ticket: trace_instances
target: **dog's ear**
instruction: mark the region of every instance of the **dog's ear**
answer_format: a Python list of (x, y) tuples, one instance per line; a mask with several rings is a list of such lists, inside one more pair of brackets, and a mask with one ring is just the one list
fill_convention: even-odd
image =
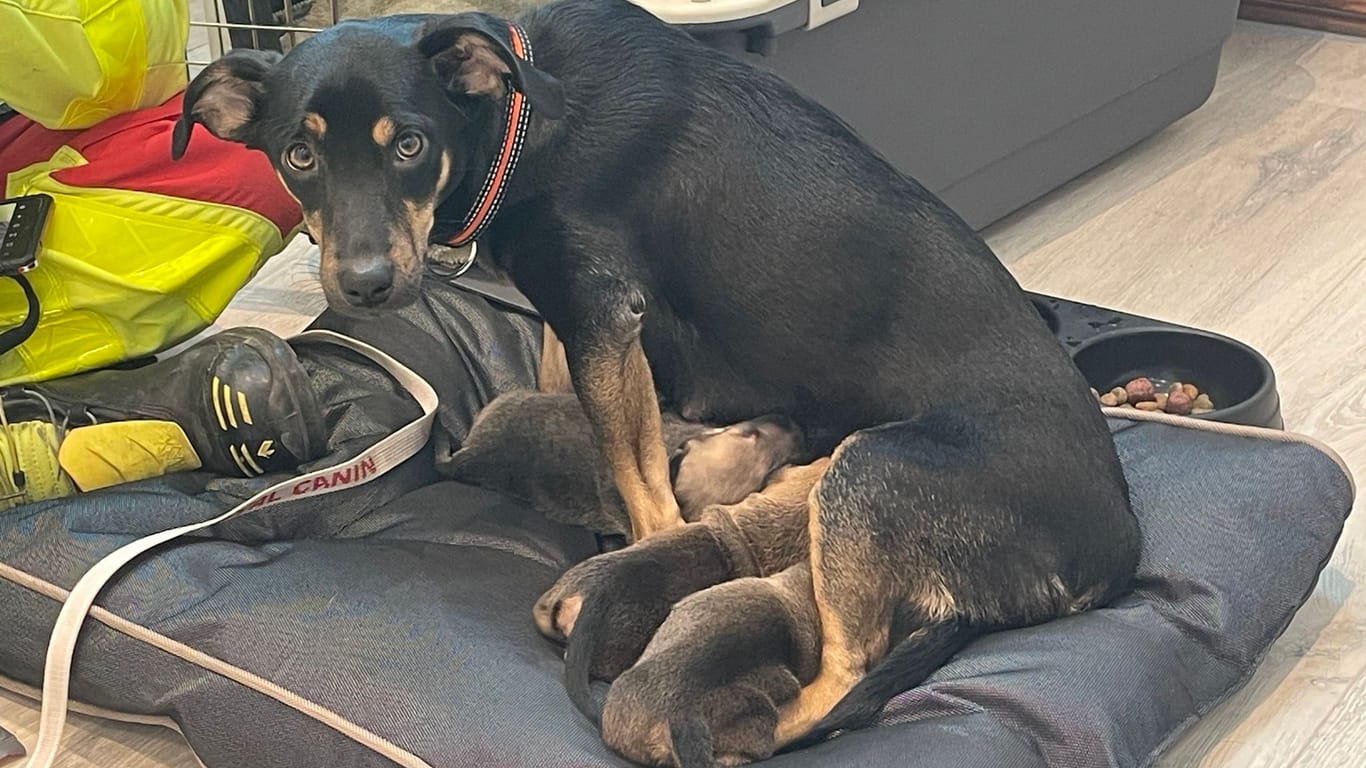
[(447, 85), (449, 91), (463, 95), (499, 97), (503, 95), (509, 79), (513, 88), (524, 94), (533, 108), (553, 119), (562, 118), (564, 111), (563, 89), (558, 80), (516, 56), (508, 40), (509, 32), (507, 23), (491, 15), (479, 13), (464, 13), (437, 22), (427, 29), (418, 44), (419, 51), (430, 60), (437, 74)]
[(255, 117), (264, 91), (264, 78), (282, 57), (279, 52), (244, 49), (235, 49), (208, 65), (189, 85), (183, 97), (182, 112), (173, 132), (172, 159), (179, 159), (185, 153), (195, 123), (203, 124), (214, 136), (230, 141), (243, 142), (248, 128)]

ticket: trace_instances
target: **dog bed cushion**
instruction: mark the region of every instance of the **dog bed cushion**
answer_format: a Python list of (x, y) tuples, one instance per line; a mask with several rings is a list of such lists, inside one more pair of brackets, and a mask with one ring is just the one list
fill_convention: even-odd
[[(400, 470), (394, 483), (261, 511), (251, 525), (231, 526), (154, 551), (107, 587), (82, 637), (74, 664), (73, 699), (120, 713), (170, 717), (208, 768), (408, 766), (576, 768), (623, 765), (570, 705), (562, 688), (559, 651), (536, 633), (529, 616), (532, 602), (567, 565), (595, 551), (590, 534), (554, 524), (497, 494)], [(831, 766), (1127, 766), (1148, 764), (1182, 729), (1244, 683), (1310, 592), (1335, 545), (1352, 503), (1351, 479), (1328, 453), (1262, 430), (1221, 432), (1163, 423), (1110, 420), (1143, 527), (1143, 556), (1135, 590), (1111, 607), (1033, 628), (988, 636), (968, 647), (924, 685), (893, 700), (880, 724), (771, 761), (775, 768)], [(186, 476), (0, 513), (0, 674), (31, 687), (41, 679), (45, 646), (64, 591), (99, 557), (144, 533), (207, 517), (253, 490), (252, 483)]]

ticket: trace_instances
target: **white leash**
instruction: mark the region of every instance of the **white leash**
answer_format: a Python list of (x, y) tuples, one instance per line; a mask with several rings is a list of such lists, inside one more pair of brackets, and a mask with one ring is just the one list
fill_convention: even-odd
[(101, 589), (129, 562), (154, 547), (237, 516), (288, 501), (330, 493), (364, 484), (387, 473), (421, 450), (427, 441), (438, 404), (437, 394), (426, 381), (394, 359), (375, 348), (345, 336), (327, 331), (307, 331), (292, 338), (298, 341), (323, 341), (351, 349), (380, 365), (410, 393), (422, 408), (422, 416), (387, 436), (360, 455), (341, 465), (328, 467), (292, 478), (266, 489), (241, 504), (209, 520), (170, 529), (129, 542), (94, 564), (71, 589), (53, 628), (45, 663), (39, 731), (34, 750), (23, 768), (53, 768), (68, 714), (68, 698), (72, 662), (81, 627)]

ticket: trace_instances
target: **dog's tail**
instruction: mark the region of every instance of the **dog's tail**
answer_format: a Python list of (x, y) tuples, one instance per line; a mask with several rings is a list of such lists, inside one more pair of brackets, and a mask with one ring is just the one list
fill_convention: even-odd
[(607, 600), (586, 601), (574, 623), (573, 631), (568, 640), (565, 655), (565, 685), (568, 696), (575, 707), (596, 726), (600, 726), (605, 699), (593, 695), (592, 687), (591, 668), (603, 634), (610, 631), (609, 620), (611, 601)]
[(795, 747), (810, 745), (837, 731), (860, 728), (872, 724), (880, 714), (887, 702), (897, 695), (920, 684), (981, 632), (957, 621), (947, 621), (923, 626), (904, 639), (839, 701), (835, 706)]

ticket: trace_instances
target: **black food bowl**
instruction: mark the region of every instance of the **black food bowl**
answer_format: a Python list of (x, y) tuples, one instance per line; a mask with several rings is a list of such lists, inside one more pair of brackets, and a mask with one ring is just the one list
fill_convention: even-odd
[(1283, 427), (1273, 369), (1261, 355), (1243, 343), (1220, 335), (1196, 330), (1148, 327), (1118, 330), (1100, 334), (1085, 341), (1073, 351), (1073, 360), (1091, 386), (1103, 393), (1139, 377), (1147, 377), (1159, 384), (1178, 381), (1190, 383), (1209, 395), (1217, 409), (1194, 417), (1224, 422), (1279, 429)]

